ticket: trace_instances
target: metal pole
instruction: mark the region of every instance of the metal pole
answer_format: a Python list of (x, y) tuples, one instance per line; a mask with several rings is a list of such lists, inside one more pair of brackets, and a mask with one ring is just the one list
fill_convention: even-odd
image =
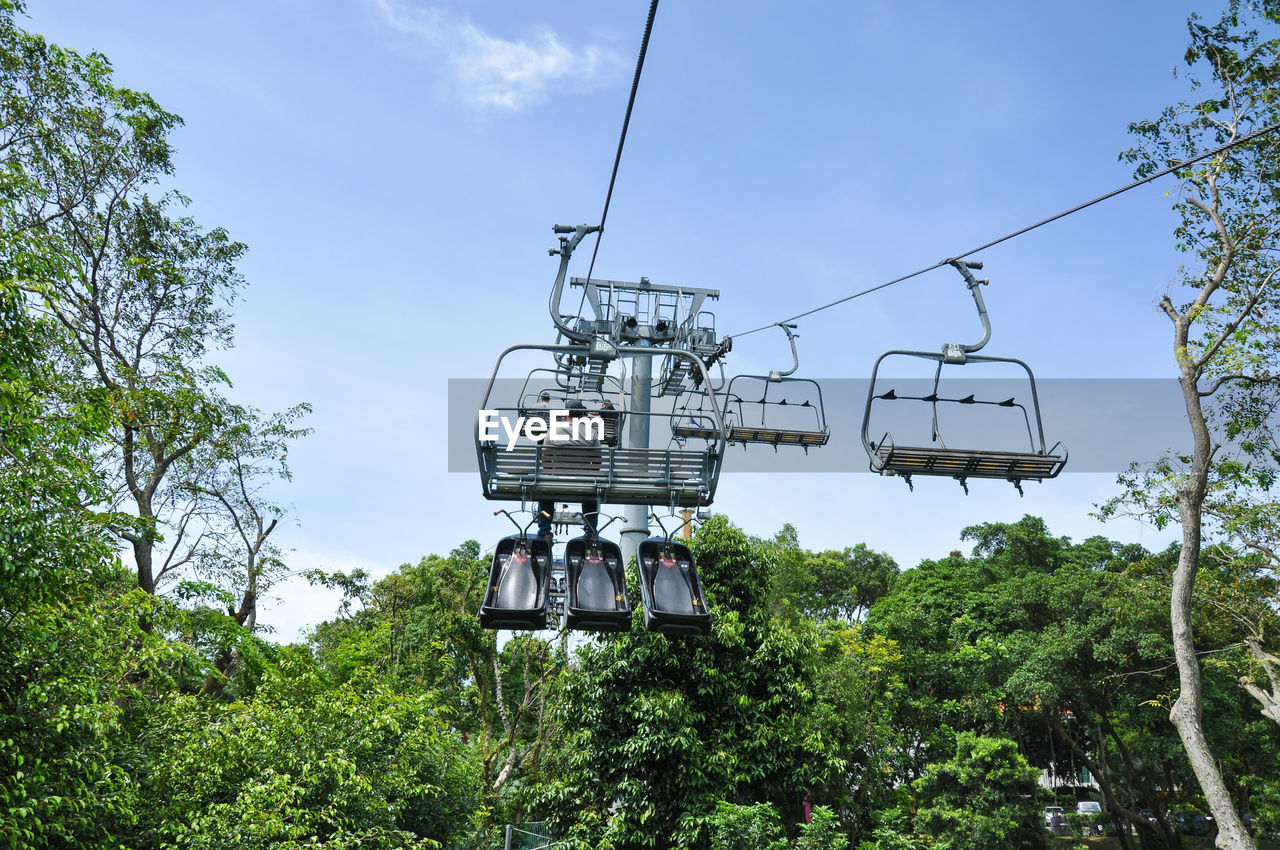
[(513, 842), (513, 824), (505, 824), (505, 831), (504, 850), (512, 850)]
[[(650, 420), (652, 380), (652, 355), (635, 357), (633, 366), (631, 390), (631, 404), (628, 417), (629, 423), (627, 446), (631, 448), (648, 449), (650, 445)], [(622, 551), (624, 563), (628, 563), (636, 555), (639, 545), (649, 534), (648, 517), (649, 507), (645, 505), (632, 505), (625, 508), (626, 524), (622, 532)]]

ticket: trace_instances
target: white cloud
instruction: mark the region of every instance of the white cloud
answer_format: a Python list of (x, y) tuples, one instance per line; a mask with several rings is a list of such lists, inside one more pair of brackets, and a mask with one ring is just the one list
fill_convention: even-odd
[(576, 50), (564, 44), (555, 33), (547, 29), (539, 30), (528, 40), (511, 41), (488, 34), (468, 20), (458, 19), (437, 7), (419, 7), (397, 0), (372, 0), (384, 22), (397, 31), (416, 40), (448, 63), (453, 83), (462, 99), (471, 106), (517, 111), (540, 100), (554, 83), (569, 83), (579, 88), (595, 79), (599, 74), (621, 64), (618, 56), (599, 47), (589, 46)]

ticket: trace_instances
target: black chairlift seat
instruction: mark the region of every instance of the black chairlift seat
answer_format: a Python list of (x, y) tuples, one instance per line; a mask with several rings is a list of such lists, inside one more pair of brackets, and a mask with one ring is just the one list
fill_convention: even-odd
[(567, 584), (567, 624), (569, 628), (592, 631), (627, 631), (630, 627), (632, 612), (626, 597), (624, 565), (621, 550), (616, 543), (591, 536), (570, 539), (565, 548), (565, 565)]
[(661, 537), (650, 537), (640, 543), (637, 553), (639, 569), (641, 595), (645, 610), (645, 627), (650, 631), (670, 635), (706, 634), (710, 631), (711, 619), (697, 574), (692, 553), (686, 545)]
[(540, 630), (547, 627), (547, 606), (552, 558), (550, 544), (544, 540), (520, 534), (506, 537), (499, 541), (494, 553), (484, 600), (480, 610), (480, 622), (484, 629)]

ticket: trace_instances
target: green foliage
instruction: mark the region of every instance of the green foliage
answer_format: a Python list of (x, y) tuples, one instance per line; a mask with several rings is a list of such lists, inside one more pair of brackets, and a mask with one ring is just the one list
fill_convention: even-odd
[(62, 594), (58, 573), (77, 564), (86, 574), (110, 558), (103, 527), (107, 517), (84, 508), (103, 493), (91, 460), (92, 443), (105, 432), (110, 419), (94, 394), (62, 394), (63, 384), (41, 355), (47, 340), (57, 330), (26, 312), (20, 295), (9, 282), (0, 282), (0, 367), (0, 605), (20, 607), (31, 599)]
[(128, 727), (131, 704), (152, 699), (170, 685), (163, 672), (183, 650), (140, 630), (141, 619), (161, 620), (166, 613), (154, 598), (130, 589), (126, 574), (105, 567), (90, 581), (67, 583), (65, 574), (44, 583), (46, 592), (61, 577), (60, 594), (30, 601), (23, 610), (6, 609), (0, 635), (0, 832), (12, 847), (112, 847), (137, 816), (140, 789), (129, 765), (132, 758)]
[(776, 562), (773, 584), (773, 592), (777, 602), (788, 604), (803, 615), (816, 619), (836, 618), (846, 620), (860, 619), (874, 602), (888, 593), (898, 572), (898, 567), (890, 556), (870, 550), (865, 544), (817, 553), (800, 550), (795, 528), (788, 524), (772, 541), (770, 558)]
[(833, 810), (825, 806), (817, 806), (813, 808), (811, 821), (802, 825), (800, 835), (795, 842), (795, 850), (847, 850), (849, 844), (847, 836), (841, 832), (838, 818)]
[(857, 850), (923, 850), (937, 846), (936, 842), (932, 837), (915, 834), (912, 827), (909, 804), (900, 802), (898, 805), (880, 812), (879, 822), (871, 832), (870, 837), (857, 844)]
[(147, 817), (139, 832), (164, 845), (189, 848), (260, 847), (436, 847), (469, 830), (477, 768), (451, 727), (451, 713), (429, 694), (399, 695), (370, 675), (362, 675), (334, 688), (304, 652), (285, 653), (278, 668), (270, 670), (250, 702), (214, 703), (177, 695), (165, 701), (155, 722), (166, 738), (164, 748), (157, 752), (143, 800)]
[(985, 850), (992, 847), (1005, 847), (1026, 850), (1047, 847), (1040, 809), (1047, 796), (1038, 784), (1039, 773), (1018, 753), (1016, 744), (1008, 739), (986, 738), (966, 731), (957, 734), (954, 758), (931, 766), (914, 785), (920, 795), (921, 806), (916, 815), (917, 829), (951, 850)]
[(720, 801), (709, 821), (711, 828), (711, 850), (737, 850), (741, 848), (757, 848), (761, 850), (786, 850), (788, 844), (782, 834), (782, 825), (776, 811), (766, 803), (750, 805), (736, 804)]
[[(955, 732), (1014, 738), (1030, 762), (1064, 777), (1082, 763), (1103, 780), (1105, 792), (1132, 807), (1134, 825), (1147, 825), (1136, 811), (1166, 805), (1173, 788), (1195, 787), (1182, 745), (1168, 722), (1168, 703), (1178, 686), (1170, 662), (1168, 596), (1176, 550), (1156, 556), (1094, 537), (1079, 544), (1050, 536), (1042, 521), (1029, 516), (1015, 524), (983, 524), (963, 532), (976, 543), (974, 557), (927, 561), (900, 576), (892, 592), (874, 606), (865, 625), (868, 632), (892, 640), (902, 656), (896, 668), (904, 683), (884, 734), (894, 757), (883, 764), (902, 782), (911, 782), (955, 752)], [(1206, 676), (1207, 722), (1227, 776), (1235, 783), (1268, 773), (1276, 762), (1266, 752), (1276, 735), (1260, 728), (1235, 683), (1246, 657), (1212, 621), (1223, 615), (1214, 605), (1197, 608), (1197, 630), (1215, 650)], [(863, 829), (887, 834), (883, 815)], [(890, 809), (883, 797), (874, 806), (882, 814)], [(1222, 644), (1209, 642), (1216, 632)]]
[(894, 807), (884, 811), (870, 837), (858, 845), (859, 850), (881, 850), (936, 847), (951, 850), (983, 850), (993, 847), (1039, 850), (1048, 847), (1040, 809), (1046, 795), (1038, 783), (1039, 772), (1027, 763), (1012, 740), (982, 736), (971, 732), (956, 733), (953, 755), (948, 760), (929, 765), (922, 776), (911, 784), (919, 804), (913, 813), (911, 803), (903, 797)]
[(11, 847), (101, 847), (115, 844), (115, 830), (135, 816), (137, 787), (127, 768), (127, 706), (161, 684), (160, 665), (174, 650), (139, 632), (139, 618), (164, 618), (163, 605), (129, 592), (103, 531), (110, 517), (85, 507), (101, 500), (103, 491), (93, 464), (93, 450), (113, 423), (104, 396), (68, 382), (48, 355), (62, 340), (60, 329), (44, 315), (33, 312), (17, 281), (23, 281), (40, 296), (66, 266), (59, 246), (34, 234), (32, 226), (43, 214), (58, 214), (40, 190), (40, 178), (59, 170), (92, 167), (94, 154), (86, 149), (80, 159), (61, 144), (77, 132), (92, 132), (96, 117), (81, 102), (102, 103), (117, 96), (106, 81), (104, 62), (54, 48), (15, 26), (13, 5), (0, 6), (0, 255), (0, 834)]
[[(715, 620), (709, 636), (673, 639), (635, 629), (581, 650), (574, 673), (566, 679), (559, 717), (566, 739), (548, 770), (555, 778), (542, 786), (536, 803), (565, 837), (592, 846), (709, 847), (719, 803), (754, 801), (796, 814), (803, 788), (833, 786), (847, 769), (838, 713), (818, 711), (820, 652), (827, 633), (808, 623), (773, 616), (769, 590), (774, 563), (766, 558), (767, 551), (719, 517), (704, 526), (694, 540), (694, 551)], [(833, 639), (830, 653), (841, 652)]]
[(455, 711), (450, 723), (470, 740), (479, 769), (475, 792), (488, 815), (474, 824), (476, 839), (496, 822), (521, 819), (524, 795), (537, 783), (545, 755), (558, 740), (559, 730), (551, 720), (559, 691), (559, 679), (566, 669), (564, 646), (533, 635), (512, 636), (500, 648), (495, 633), (481, 628), (476, 615), (484, 594), (488, 564), (474, 541), (468, 541), (445, 557), (432, 555), (372, 584), (364, 574), (315, 574), (312, 579), (343, 591), (342, 616), (317, 628), (311, 642), (326, 671), (339, 682), (371, 674), (403, 694), (430, 692)]

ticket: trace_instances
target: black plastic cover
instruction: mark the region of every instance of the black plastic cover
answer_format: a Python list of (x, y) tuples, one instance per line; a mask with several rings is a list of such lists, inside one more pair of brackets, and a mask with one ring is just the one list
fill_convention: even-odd
[(547, 628), (547, 606), (552, 557), (550, 545), (547, 541), (521, 535), (513, 535), (499, 540), (493, 556), (485, 598), (480, 610), (481, 627), (492, 629), (537, 630)]
[(625, 631), (630, 628), (631, 610), (626, 597), (625, 574), (621, 551), (616, 543), (596, 538), (578, 537), (567, 542), (565, 553), (565, 569), (568, 582), (567, 605), (567, 623), (569, 628), (593, 631)]
[(693, 557), (689, 548), (683, 544), (663, 538), (651, 537), (642, 542), (638, 549), (641, 595), (645, 610), (645, 625), (648, 630), (668, 635), (705, 634), (710, 630), (711, 618), (697, 575)]

